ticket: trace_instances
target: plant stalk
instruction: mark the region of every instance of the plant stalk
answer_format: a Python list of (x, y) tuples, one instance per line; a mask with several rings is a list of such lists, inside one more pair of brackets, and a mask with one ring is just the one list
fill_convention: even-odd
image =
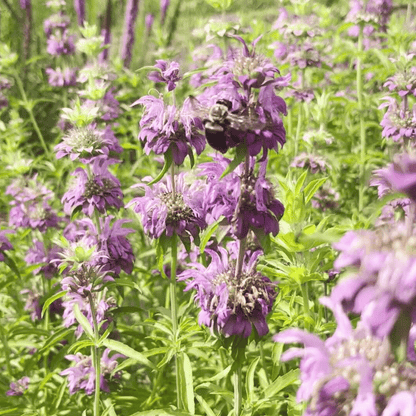
[(234, 415), (236, 416), (240, 416), (242, 411), (242, 370), (241, 365), (238, 365), (234, 373)]

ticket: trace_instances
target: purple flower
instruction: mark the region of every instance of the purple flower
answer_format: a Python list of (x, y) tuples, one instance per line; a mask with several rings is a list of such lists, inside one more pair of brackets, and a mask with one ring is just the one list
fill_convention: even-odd
[(6, 392), (7, 397), (8, 396), (22, 396), (27, 389), (30, 381), (29, 377), (24, 377), (14, 382), (10, 383), (10, 390)]
[(236, 276), (235, 263), (229, 261), (227, 251), (219, 246), (218, 252), (206, 249), (212, 260), (207, 268), (198, 263), (189, 264), (195, 269), (187, 269), (178, 276), (178, 280), (187, 280), (186, 291), (196, 289), (195, 299), (201, 308), (199, 316), (199, 324), (209, 327), (212, 332), (220, 333), (226, 337), (235, 336), (246, 338), (250, 336), (253, 325), (259, 337), (266, 335), (269, 331), (266, 321), (266, 317), (271, 311), (277, 293), (275, 290), (276, 284), (271, 282), (268, 278), (256, 271), (256, 262), (258, 253), (253, 254), (243, 265), (240, 276)]
[(147, 155), (153, 150), (156, 154), (165, 154), (168, 150), (172, 151), (173, 160), (175, 164), (181, 165), (188, 154), (192, 151), (190, 146), (194, 147), (198, 155), (202, 152), (205, 146), (205, 139), (200, 131), (203, 127), (199, 119), (190, 116), (187, 106), (189, 103), (185, 101), (183, 111), (178, 111), (175, 106), (166, 106), (162, 99), (148, 95), (143, 97), (131, 105), (142, 104), (147, 108), (140, 122), (141, 130), (138, 137), (142, 141), (147, 140), (144, 149)]
[(94, 264), (98, 265), (103, 272), (111, 272), (118, 276), (123, 269), (127, 274), (131, 274), (134, 262), (134, 256), (131, 244), (125, 236), (136, 231), (130, 228), (124, 228), (122, 225), (131, 221), (125, 219), (115, 220), (111, 226), (111, 222), (114, 216), (106, 216), (104, 220), (100, 218), (100, 227), (101, 233), (98, 233), (94, 223), (89, 219), (80, 220), (79, 222), (83, 229), (78, 232), (81, 236), (91, 235), (93, 243), (102, 254)]
[(385, 97), (386, 102), (379, 106), (379, 108), (389, 107), (388, 108), (380, 124), (383, 127), (382, 136), (386, 138), (390, 138), (396, 142), (400, 142), (412, 140), (413, 143), (416, 138), (416, 105), (414, 105), (412, 109), (408, 109), (404, 110), (399, 107), (395, 99), (391, 97)]
[[(105, 121), (116, 119), (119, 115), (121, 111), (120, 109), (120, 105), (117, 99), (115, 98), (111, 88), (105, 93), (103, 98), (99, 100), (95, 101), (87, 100), (85, 101), (85, 105), (97, 106), (101, 115), (101, 119)], [(108, 125), (107, 128), (111, 128)]]
[(167, 176), (167, 180), (159, 182), (150, 187), (144, 184), (136, 185), (145, 189), (145, 195), (131, 200), (125, 207), (133, 206), (134, 212), (141, 214), (144, 231), (152, 238), (159, 238), (162, 234), (170, 237), (174, 234), (186, 239), (197, 237), (200, 229), (204, 227), (205, 223), (204, 219), (205, 213), (203, 205), (203, 193), (201, 181), (194, 181), (190, 187), (185, 182), (186, 177), (184, 172), (175, 176), (175, 193), (173, 193), (171, 176)]
[(416, 270), (415, 239), (414, 235), (409, 235), (405, 224), (397, 222), (391, 225), (380, 227), (373, 231), (365, 230), (353, 231), (349, 232), (333, 247), (341, 252), (334, 264), (335, 269), (339, 270), (345, 267), (351, 267), (353, 271), (334, 288), (330, 297), (334, 303), (341, 303), (346, 310), (361, 314), (362, 321), (375, 335), (383, 337), (389, 334), (401, 313), (406, 313), (413, 322), (416, 311), (414, 307), (416, 296)]
[[(390, 92), (397, 92), (400, 97), (404, 97), (411, 94), (416, 96), (416, 67), (409, 67), (399, 71), (391, 77), (389, 77), (383, 86), (388, 88)], [(414, 54), (410, 54), (406, 56), (406, 60), (410, 63), (410, 61), (414, 58)]]
[(167, 84), (168, 91), (171, 91), (176, 88), (176, 84), (181, 78), (179, 75), (179, 65), (176, 61), (169, 62), (169, 63), (163, 60), (157, 60), (155, 67), (160, 69), (160, 73), (159, 71), (149, 73), (148, 78), (153, 81)]
[(13, 233), (13, 231), (11, 230), (0, 230), (0, 261), (4, 261), (5, 259), (4, 255), (4, 251), (11, 250), (13, 249), (13, 247), (9, 240), (6, 238), (5, 234), (9, 233)]
[(325, 172), (328, 165), (327, 164), (326, 160), (322, 157), (315, 155), (304, 153), (302, 153), (294, 158), (290, 166), (292, 167), (303, 168), (309, 169), (312, 174)]
[(51, 55), (55, 56), (66, 55), (70, 55), (75, 52), (74, 37), (73, 35), (69, 35), (67, 30), (61, 33), (56, 32), (49, 37), (47, 41), (47, 52)]
[(50, 68), (46, 68), (45, 71), (48, 76), (48, 82), (51, 86), (60, 87), (68, 86), (72, 86), (76, 85), (76, 70), (71, 68), (66, 68), (62, 71), (60, 68), (54, 69)]
[(76, 127), (70, 130), (63, 138), (63, 142), (55, 146), (55, 150), (57, 151), (56, 158), (59, 159), (65, 156), (69, 155), (71, 160), (73, 161), (80, 157), (85, 164), (95, 160), (93, 158), (98, 155), (104, 155), (109, 156), (110, 152), (120, 153), (123, 151), (115, 135), (110, 126), (107, 126), (105, 130), (98, 130), (94, 124), (84, 127)]
[(161, 21), (161, 25), (163, 25), (165, 21), (167, 10), (170, 4), (170, 0), (160, 0), (160, 10), (161, 16), (160, 14)]
[(61, 11), (59, 12), (49, 16), (44, 22), (44, 29), (45, 33), (48, 38), (52, 35), (53, 32), (57, 31), (64, 32), (70, 25), (70, 19), (68, 15)]
[(74, 6), (77, 16), (78, 20), (78, 24), (79, 26), (83, 26), (84, 25), (85, 17), (85, 0), (74, 0)]
[(42, 307), (41, 309), (40, 303), (41, 295), (29, 289), (25, 289), (20, 291), (20, 294), (27, 294), (28, 296), (23, 310), (31, 312), (31, 317), (32, 321), (40, 320), (41, 318), (41, 313)]
[(46, 249), (42, 241), (37, 240), (33, 240), (33, 245), (29, 249), (25, 257), (25, 261), (30, 265), (44, 263), (46, 264), (32, 271), (35, 275), (41, 273), (46, 277), (44, 278), (50, 279), (58, 274), (59, 261), (52, 261), (55, 260), (59, 260), (60, 256), (59, 255), (62, 251), (60, 247), (56, 245), (52, 245), (49, 249)]
[[(95, 390), (95, 371), (91, 357), (79, 353), (74, 354), (76, 355), (66, 355), (65, 358), (75, 363), (75, 365), (61, 372), (59, 375), (68, 376), (69, 390), (71, 395), (80, 390), (84, 390), (87, 395), (91, 395)], [(110, 377), (108, 377), (118, 365), (116, 359), (124, 357), (122, 354), (114, 354), (110, 357), (109, 355), (110, 351), (107, 347), (101, 358), (100, 385), (101, 390), (109, 393), (110, 391), (107, 379)], [(112, 376), (116, 379), (120, 378), (121, 374), (119, 372)]]
[(222, 214), (232, 226), (232, 230), (235, 236), (239, 239), (245, 238), (250, 230), (278, 235), (279, 230), (279, 221), (284, 212), (284, 206), (275, 198), (272, 184), (265, 178), (266, 166), (267, 162), (261, 162), (258, 174), (254, 174), (252, 158), (249, 172), (243, 175), (241, 165), (233, 172), (220, 179), (222, 173), (229, 162), (227, 158), (217, 158), (216, 162), (211, 162), (200, 165), (201, 173), (207, 176), (208, 182), (205, 200), (205, 210), (208, 214), (207, 222), (216, 221)]
[(77, 181), (74, 187), (65, 193), (62, 199), (64, 206), (64, 212), (70, 216), (74, 208), (81, 207), (83, 213), (91, 217), (96, 209), (99, 213), (104, 213), (108, 208), (112, 207), (119, 209), (123, 207), (122, 199), (123, 195), (120, 187), (120, 183), (118, 179), (108, 171), (108, 166), (118, 162), (113, 159), (107, 159), (104, 157), (96, 157), (92, 164), (92, 174), (90, 177), (85, 170), (81, 168), (77, 168), (74, 173), (77, 177)]
[(146, 33), (148, 37), (151, 32), (151, 31), (154, 21), (154, 17), (151, 13), (147, 13), (149, 14), (146, 14), (145, 21)]
[(386, 204), (382, 209), (381, 215), (378, 218), (375, 224), (375, 226), (385, 225), (389, 223), (391, 224), (395, 223), (398, 219), (402, 219), (408, 217), (410, 213), (411, 200), (407, 198), (398, 198)]
[(311, 204), (314, 209), (324, 211), (337, 209), (339, 205), (340, 194), (334, 189), (329, 185), (326, 184), (318, 190), (314, 195), (311, 201)]
[(374, 416), (397, 414), (385, 411), (397, 406), (398, 395), (411, 394), (413, 400), (409, 402), (413, 405), (414, 395), (411, 387), (416, 379), (415, 371), (404, 363), (396, 363), (390, 351), (387, 339), (378, 338), (371, 335), (366, 327), (359, 324), (355, 330), (339, 304), (333, 302), (328, 298), (322, 298), (320, 302), (330, 308), (334, 314), (338, 324), (336, 331), (331, 337), (323, 341), (316, 336), (298, 329), (289, 329), (273, 337), (276, 342), (289, 343), (303, 343), (305, 348), (291, 348), (282, 355), (282, 361), (287, 361), (297, 357), (301, 357), (300, 369), (301, 373), (301, 385), (297, 393), (297, 402), (308, 402), (306, 414), (310, 416), (333, 415), (341, 414)]
[(392, 164), (389, 165), (385, 168), (374, 171), (376, 175), (387, 183), (393, 191), (406, 194), (411, 200), (416, 202), (416, 157), (405, 153), (404, 154), (396, 155)]
[[(369, 0), (365, 1), (361, 0), (350, 0), (350, 10), (346, 18), (347, 21), (361, 24), (364, 23), (368, 23), (379, 26), (381, 31), (385, 32), (393, 9), (392, 4), (392, 0)], [(371, 34), (375, 29), (371, 26), (366, 25), (365, 28), (367, 35)], [(349, 34), (351, 35), (354, 33), (350, 28)]]
[(131, 60), (132, 56), (132, 52), (135, 39), (135, 26), (138, 12), (139, 4), (139, 0), (128, 0), (127, 3), (125, 13), (124, 28), (122, 41), (121, 54), (121, 58), (125, 67), (129, 67)]

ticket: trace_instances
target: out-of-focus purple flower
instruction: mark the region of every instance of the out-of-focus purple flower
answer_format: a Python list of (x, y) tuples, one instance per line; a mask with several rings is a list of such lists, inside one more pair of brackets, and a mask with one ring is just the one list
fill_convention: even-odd
[(374, 226), (379, 226), (384, 225), (388, 223), (392, 224), (396, 222), (401, 219), (406, 218), (410, 214), (410, 210), (411, 200), (408, 198), (399, 198), (391, 201), (382, 208), (381, 215), (377, 219)]
[(48, 76), (48, 83), (52, 86), (58, 87), (69, 86), (76, 86), (76, 70), (71, 68), (65, 68), (62, 70), (59, 68), (54, 69), (50, 68), (46, 68), (45, 71)]
[[(397, 92), (400, 97), (404, 97), (411, 94), (416, 96), (416, 67), (413, 66), (406, 70), (399, 71), (391, 77), (389, 77), (383, 86), (388, 88), (390, 92)], [(411, 54), (406, 57), (409, 61), (414, 58), (414, 54)]]
[(412, 109), (408, 109), (404, 110), (398, 106), (397, 101), (391, 97), (385, 97), (386, 102), (379, 106), (379, 108), (389, 107), (388, 108), (380, 124), (383, 127), (382, 136), (386, 138), (390, 138), (396, 142), (402, 142), (410, 140), (415, 141), (416, 137), (416, 105), (414, 105)]
[[(350, 10), (346, 18), (347, 21), (360, 24), (365, 23), (378, 26), (382, 32), (386, 32), (388, 23), (393, 9), (392, 0), (369, 0), (365, 1), (361, 0), (350, 0)], [(374, 26), (365, 25), (366, 34), (369, 35), (374, 31)], [(354, 27), (349, 29), (349, 34), (353, 36), (354, 32), (352, 29), (357, 29)]]
[(125, 207), (133, 206), (134, 212), (141, 214), (144, 231), (152, 238), (158, 238), (163, 234), (170, 238), (174, 233), (184, 239), (196, 238), (200, 230), (205, 227), (205, 213), (203, 205), (203, 189), (200, 181), (194, 181), (189, 187), (185, 181), (186, 177), (185, 173), (181, 173), (175, 176), (175, 192), (173, 195), (172, 182), (171, 176), (167, 176), (166, 181), (161, 181), (150, 187), (144, 184), (135, 185), (135, 187), (143, 187), (145, 190), (145, 195), (131, 200)]
[(149, 36), (151, 32), (154, 21), (154, 15), (150, 13), (148, 13), (145, 18), (145, 22), (146, 32), (147, 36)]
[(31, 0), (20, 0), (20, 7), (24, 10), (28, 8), (30, 8), (31, 4)]
[[(65, 355), (66, 359), (75, 363), (75, 365), (61, 372), (59, 375), (68, 376), (69, 391), (71, 395), (80, 390), (84, 390), (87, 395), (91, 395), (95, 390), (95, 371), (91, 357), (79, 353), (74, 354), (76, 355)], [(110, 392), (108, 381), (109, 376), (114, 370), (118, 364), (116, 360), (119, 358), (125, 357), (121, 354), (113, 354), (110, 358), (109, 354), (111, 350), (107, 348), (104, 352), (101, 358), (100, 383), (100, 389), (108, 393)], [(118, 379), (122, 376), (118, 371), (112, 378)]]
[(53, 193), (37, 181), (37, 175), (30, 179), (23, 177), (13, 181), (6, 190), (6, 194), (12, 195), (14, 199), (11, 203), (12, 207), (9, 214), (9, 224), (18, 227), (37, 229), (43, 232), (49, 227), (57, 228), (60, 220), (47, 201), (53, 197)]
[(56, 29), (60, 31), (60, 32), (64, 32), (70, 25), (70, 20), (69, 16), (65, 13), (61, 11), (59, 12), (49, 16), (44, 22), (44, 30), (47, 37), (50, 37), (52, 34)]
[(85, 0), (74, 0), (74, 6), (77, 16), (78, 20), (78, 24), (79, 26), (83, 26), (85, 21)]
[(0, 76), (0, 91), (7, 90), (9, 90), (10, 89), (12, 85), (9, 79), (3, 76)]
[(376, 175), (390, 185), (392, 190), (406, 194), (412, 201), (416, 202), (416, 156), (403, 153), (405, 154), (396, 155), (392, 164), (389, 165), (385, 168), (374, 171)]
[(108, 208), (112, 207), (119, 209), (124, 206), (122, 200), (123, 194), (120, 187), (120, 183), (118, 179), (108, 171), (108, 166), (118, 162), (113, 159), (107, 159), (104, 156), (95, 158), (92, 164), (92, 173), (91, 178), (85, 170), (81, 168), (77, 168), (73, 174), (77, 176), (77, 180), (74, 186), (63, 195), (62, 202), (64, 205), (64, 212), (70, 216), (74, 208), (81, 207), (83, 213), (91, 217), (96, 209), (99, 213), (104, 213)]
[(279, 16), (273, 26), (273, 29), (277, 30), (283, 35), (285, 39), (295, 38), (312, 38), (320, 35), (323, 31), (320, 26), (319, 18), (315, 14), (311, 14), (306, 16), (290, 15), (284, 7), (279, 10)]
[(136, 232), (132, 228), (123, 228), (123, 224), (131, 221), (125, 219), (115, 220), (111, 227), (111, 222), (114, 216), (106, 216), (104, 220), (100, 218), (100, 227), (101, 231), (99, 234), (94, 224), (90, 219), (84, 219), (79, 221), (80, 225), (86, 227), (77, 232), (83, 236), (90, 233), (93, 243), (103, 255), (97, 259), (95, 263), (104, 272), (110, 272), (119, 275), (122, 269), (128, 274), (131, 274), (135, 258), (133, 252), (132, 247), (126, 236), (131, 233)]
[(220, 47), (214, 44), (208, 44), (197, 48), (193, 51), (192, 56), (193, 63), (191, 65), (191, 69), (206, 68), (203, 72), (199, 72), (191, 76), (190, 80), (190, 84), (195, 88), (199, 87), (206, 82), (209, 78), (216, 70), (218, 66), (219, 62), (223, 57), (223, 53)]
[(49, 37), (47, 41), (47, 52), (51, 55), (56, 56), (73, 54), (75, 51), (74, 36), (69, 34), (66, 30), (61, 33), (56, 32)]
[(4, 261), (5, 260), (4, 255), (4, 251), (11, 250), (13, 249), (13, 246), (10, 242), (6, 237), (5, 234), (9, 233), (13, 233), (13, 231), (11, 230), (0, 230), (0, 261)]
[(325, 172), (328, 165), (326, 161), (323, 157), (317, 155), (313, 155), (305, 153), (302, 153), (294, 158), (290, 166), (292, 167), (303, 168), (309, 169), (312, 174)]
[(235, 236), (239, 239), (246, 237), (250, 229), (268, 234), (278, 235), (279, 229), (279, 221), (284, 212), (284, 206), (275, 198), (273, 186), (265, 177), (266, 163), (262, 162), (258, 174), (253, 173), (253, 159), (249, 172), (243, 176), (241, 165), (233, 172), (220, 179), (220, 177), (230, 161), (223, 157), (217, 157), (215, 162), (200, 164), (201, 174), (207, 176), (208, 184), (205, 193), (204, 200), (208, 223), (218, 220), (221, 215), (225, 216)]
[(128, 0), (127, 3), (125, 13), (124, 28), (122, 41), (121, 54), (121, 58), (125, 67), (129, 67), (132, 57), (132, 52), (135, 39), (135, 26), (138, 12), (139, 4), (139, 0)]
[(24, 377), (14, 382), (10, 383), (10, 390), (6, 392), (7, 397), (8, 396), (22, 396), (27, 389), (30, 381), (29, 377)]
[(160, 13), (161, 25), (163, 25), (165, 21), (166, 17), (167, 10), (170, 4), (170, 0), (160, 0)]
[(314, 195), (311, 201), (311, 206), (315, 209), (323, 211), (336, 209), (339, 205), (340, 194), (334, 189), (329, 185), (326, 184), (318, 190)]
[(178, 279), (187, 281), (186, 291), (196, 289), (195, 299), (201, 308), (199, 316), (199, 324), (209, 327), (212, 332), (220, 333), (226, 337), (235, 336), (246, 338), (250, 336), (254, 327), (259, 337), (266, 335), (269, 331), (266, 321), (266, 317), (271, 311), (274, 300), (277, 295), (275, 288), (276, 284), (271, 282), (268, 278), (256, 271), (256, 264), (258, 253), (253, 254), (248, 261), (244, 262), (240, 276), (235, 276), (235, 262), (229, 262), (227, 251), (219, 246), (218, 253), (211, 250), (206, 250), (213, 259), (207, 268), (198, 263), (189, 264), (195, 269), (188, 269), (178, 275)]
[(98, 59), (101, 64), (108, 61), (109, 52), (109, 48), (111, 44), (111, 40), (112, 34), (111, 36), (112, 22), (112, 1), (108, 0), (106, 9), (105, 13), (104, 22), (103, 26), (101, 30), (101, 35), (104, 39), (103, 46), (109, 46), (103, 50), (100, 54)]
[(153, 81), (167, 84), (168, 91), (171, 91), (176, 88), (176, 84), (181, 78), (179, 75), (179, 65), (176, 61), (169, 62), (162, 60), (157, 60), (155, 66), (155, 67), (160, 69), (161, 72), (157, 71), (149, 73), (148, 78)]
[(141, 104), (145, 106), (146, 110), (140, 122), (141, 130), (138, 137), (140, 141), (147, 140), (144, 149), (147, 155), (152, 151), (156, 154), (165, 154), (168, 150), (172, 151), (173, 160), (175, 164), (181, 165), (186, 157), (192, 150), (190, 146), (194, 147), (198, 155), (202, 152), (205, 146), (205, 138), (201, 132), (203, 125), (199, 119), (191, 116), (187, 106), (187, 100), (181, 112), (175, 106), (171, 105), (166, 106), (162, 99), (148, 95), (143, 97), (131, 105)]
[(121, 153), (123, 150), (119, 144), (118, 140), (115, 135), (110, 126), (108, 126), (103, 130), (96, 129), (95, 124), (79, 128), (77, 127), (70, 130), (63, 138), (63, 142), (55, 146), (55, 150), (57, 151), (56, 158), (59, 159), (65, 156), (69, 155), (72, 161), (76, 160), (79, 157), (85, 163), (93, 162), (96, 155), (104, 155), (109, 156), (109, 152)]
[(26, 263), (32, 265), (36, 264), (45, 263), (46, 264), (32, 271), (35, 274), (42, 273), (46, 279), (50, 279), (58, 274), (59, 261), (52, 261), (61, 259), (59, 255), (62, 251), (59, 246), (53, 244), (49, 249), (45, 249), (44, 243), (38, 240), (34, 240), (32, 245), (27, 252), (25, 259)]
[(41, 299), (41, 295), (29, 289), (25, 289), (20, 291), (20, 294), (27, 295), (26, 304), (25, 302), (24, 310), (27, 311), (31, 312), (31, 317), (32, 321), (40, 320), (41, 318), (41, 311), (42, 309), (40, 305), (39, 300)]
[(304, 344), (304, 348), (291, 348), (282, 355), (282, 361), (287, 361), (300, 356), (301, 385), (297, 393), (297, 402), (307, 402), (308, 406), (305, 414), (309, 416), (336, 415), (340, 414), (373, 416), (384, 415), (398, 415), (404, 409), (410, 409), (409, 415), (414, 413), (416, 401), (412, 387), (416, 380), (415, 370), (404, 363), (396, 363), (390, 351), (388, 340), (372, 336), (366, 327), (360, 324), (354, 330), (341, 306), (327, 298), (321, 298), (321, 303), (330, 308), (334, 314), (338, 325), (334, 335), (323, 341), (313, 334), (297, 329), (289, 329), (273, 337), (276, 342)]
[(100, 115), (102, 120), (107, 121), (112, 120), (118, 117), (121, 111), (120, 109), (120, 105), (118, 101), (114, 96), (111, 88), (105, 94), (103, 98), (97, 101), (87, 100), (84, 102), (85, 106), (98, 107)]
[(7, 108), (9, 104), (9, 102), (6, 96), (1, 92), (0, 93), (0, 109), (5, 108)]
[(336, 270), (346, 267), (354, 268), (355, 272), (342, 280), (333, 290), (330, 296), (334, 303), (341, 303), (346, 310), (361, 314), (361, 319), (373, 334), (383, 337), (389, 334), (401, 313), (409, 314), (410, 319), (414, 320), (415, 312), (414, 301), (416, 297), (416, 276), (415, 235), (409, 235), (406, 225), (400, 221), (392, 225), (388, 224), (373, 231), (363, 230), (348, 232), (334, 247), (341, 252), (334, 264)]

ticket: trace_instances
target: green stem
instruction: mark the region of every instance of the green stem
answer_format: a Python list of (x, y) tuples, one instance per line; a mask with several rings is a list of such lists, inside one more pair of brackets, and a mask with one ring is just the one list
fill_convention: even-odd
[[(307, 283), (303, 283), (302, 285), (301, 283), (301, 288), (303, 300), (303, 307), (305, 318), (308, 317), (310, 317), (309, 304), (309, 300)], [(310, 326), (308, 321), (309, 320), (305, 319), (305, 329), (309, 331), (310, 330)]]
[(235, 370), (234, 375), (234, 414), (235, 416), (239, 416), (241, 415), (242, 407), (242, 370), (241, 365), (238, 365)]
[[(177, 337), (177, 330), (178, 326), (177, 309), (176, 284), (177, 258), (177, 237), (174, 233), (171, 239), (171, 266), (170, 287), (171, 313), (172, 325), (173, 341), (176, 347)], [(178, 365), (177, 359), (177, 355), (175, 352), (175, 369), (176, 381), (177, 403), (177, 407), (181, 409), (179, 378)]]
[(270, 380), (268, 372), (266, 369), (267, 369), (266, 362), (263, 345), (264, 343), (262, 340), (259, 344), (260, 349), (260, 353), (262, 365), (265, 372), (266, 378), (268, 383), (270, 384)]
[(356, 76), (357, 92), (358, 106), (360, 125), (360, 181), (359, 194), (358, 209), (361, 213), (364, 206), (365, 173), (366, 144), (366, 138), (365, 123), (363, 111), (364, 111), (363, 96), (362, 62), (363, 42), (363, 27), (364, 26), (360, 25), (360, 30), (358, 38), (358, 42), (357, 53), (358, 54), (356, 66)]
[(176, 198), (176, 194), (175, 177), (175, 167), (174, 162), (172, 162), (171, 169), (171, 174), (172, 192), (172, 202), (174, 203)]
[(27, 98), (23, 85), (23, 84), (17, 72), (13, 72), (13, 74), (22, 97), (24, 107), (28, 113), (33, 126), (37, 134), (46, 155), (49, 156), (49, 150), (46, 145), (45, 141), (37, 123), (32, 110), (31, 105), (28, 101)]
[(299, 104), (298, 113), (298, 117), (296, 130), (296, 134), (294, 144), (294, 155), (295, 157), (298, 153), (298, 152), (300, 137), (302, 123), (303, 113), (303, 107), (302, 103)]
[(10, 377), (11, 378), (13, 374), (12, 369), (10, 362), (10, 351), (8, 343), (7, 336), (3, 331), (3, 329), (0, 329), (0, 334), (3, 345), (6, 363), (8, 374)]
[(101, 372), (100, 352), (97, 346), (99, 338), (98, 323), (97, 324), (95, 305), (91, 293), (89, 293), (88, 298), (90, 305), (93, 322), (94, 336), (95, 345), (91, 347), (92, 359), (93, 365), (95, 369), (95, 388), (93, 408), (93, 416), (99, 416), (100, 412), (100, 384)]

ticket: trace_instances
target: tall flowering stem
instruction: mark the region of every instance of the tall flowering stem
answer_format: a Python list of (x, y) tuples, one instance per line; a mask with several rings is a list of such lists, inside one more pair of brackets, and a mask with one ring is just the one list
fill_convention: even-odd
[(242, 402), (242, 369), (241, 365), (238, 365), (235, 370), (234, 375), (234, 412), (235, 416), (240, 416), (241, 414)]
[(364, 109), (363, 100), (363, 88), (362, 65), (363, 41), (363, 26), (364, 25), (360, 24), (360, 30), (358, 38), (356, 69), (357, 80), (356, 78), (357, 88), (358, 107), (360, 122), (360, 178), (359, 197), (358, 208), (360, 212), (362, 211), (364, 204), (363, 200), (364, 196), (365, 180), (365, 168), (366, 146), (366, 135), (364, 117), (363, 113)]

